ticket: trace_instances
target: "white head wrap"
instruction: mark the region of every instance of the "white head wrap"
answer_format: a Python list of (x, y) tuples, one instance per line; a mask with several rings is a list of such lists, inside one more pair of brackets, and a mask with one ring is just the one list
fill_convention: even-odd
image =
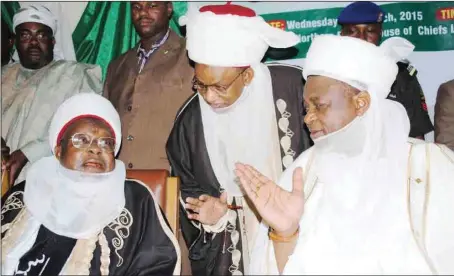
[[(43, 158), (32, 164), (26, 175), (26, 182), (24, 194), (24, 204), (32, 215), (33, 219), (57, 234), (77, 239), (86, 239), (98, 234), (102, 229), (119, 216), (125, 204), (124, 186), (126, 175), (125, 165), (119, 160), (115, 160), (115, 167), (113, 171), (102, 173), (88, 173), (69, 169), (62, 166), (55, 156), (51, 156)], [(80, 93), (66, 100), (58, 109), (54, 115), (49, 130), (49, 142), (53, 151), (59, 137), (70, 124), (79, 118), (88, 117), (100, 118), (112, 128), (115, 135), (116, 143), (115, 154), (117, 154), (121, 144), (121, 127), (119, 115), (109, 101), (101, 96), (94, 93)]]
[(57, 20), (54, 16), (49, 9), (44, 6), (40, 5), (31, 5), (27, 7), (19, 9), (16, 13), (13, 18), (13, 31), (19, 25), (23, 23), (30, 22), (39, 23), (47, 26), (51, 28), (54, 36), (57, 30)]
[(58, 143), (59, 137), (63, 134), (64, 130), (75, 120), (84, 117), (92, 117), (99, 118), (106, 122), (112, 129), (114, 133), (116, 142), (115, 155), (118, 153), (122, 141), (121, 128), (121, 122), (118, 113), (110, 102), (106, 98), (94, 93), (80, 93), (68, 99), (62, 103), (55, 113), (49, 128), (49, 141), (52, 152)]
[(280, 48), (287, 48), (295, 45), (301, 41), (297, 35), (291, 32), (287, 32), (271, 26), (260, 16), (250, 17), (228, 14), (219, 15), (209, 11), (201, 12), (191, 5), (189, 5), (187, 14), (180, 18), (179, 22), (182, 26), (186, 25), (186, 34), (187, 40), (186, 45), (188, 52), (189, 58), (198, 63), (215, 66), (230, 67), (236, 67), (251, 66), (260, 63), (269, 47)]
[[(51, 28), (54, 36), (56, 38), (58, 37), (57, 33), (58, 27), (57, 29), (58, 23), (57, 18), (46, 6), (37, 4), (31, 4), (26, 7), (19, 9), (16, 13), (13, 18), (13, 32), (15, 32), (16, 27), (22, 23), (31, 22), (39, 23), (47, 26)], [(60, 45), (61, 43), (56, 40), (54, 47), (54, 60), (66, 59)], [(19, 60), (17, 49), (14, 53), (13, 59)]]

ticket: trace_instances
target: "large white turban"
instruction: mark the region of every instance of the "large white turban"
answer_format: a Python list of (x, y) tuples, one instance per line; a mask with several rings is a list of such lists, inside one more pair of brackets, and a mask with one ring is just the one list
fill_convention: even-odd
[(50, 10), (44, 6), (40, 5), (31, 5), (27, 7), (19, 9), (16, 13), (13, 18), (13, 31), (19, 25), (23, 23), (30, 22), (39, 23), (47, 26), (52, 29), (53, 34), (55, 35), (57, 28), (57, 21), (56, 17), (52, 14)]
[(225, 5), (215, 5), (203, 7), (199, 10), (190, 5), (187, 14), (180, 18), (179, 22), (182, 26), (186, 25), (187, 47), (189, 58), (198, 63), (215, 66), (230, 67), (239, 67), (255, 65), (260, 63), (269, 47), (280, 48), (287, 48), (295, 45), (300, 42), (299, 36), (291, 32), (287, 32), (271, 26), (260, 16), (256, 16), (254, 11), (245, 7), (229, 4)]
[(106, 98), (94, 93), (81, 93), (71, 97), (61, 104), (55, 113), (49, 128), (49, 140), (50, 146), (53, 151), (67, 128), (69, 125), (78, 119), (83, 118), (97, 118), (103, 120), (112, 130), (115, 136), (116, 143), (115, 150), (115, 156), (118, 152), (122, 141), (121, 130), (121, 121), (118, 113), (111, 103)]
[(306, 57), (303, 74), (305, 79), (311, 75), (321, 75), (342, 81), (355, 87), (361, 90), (369, 90), (370, 93), (374, 92), (373, 97), (386, 98), (395, 79), (398, 72), (398, 68), (396, 62), (408, 56), (414, 50), (414, 45), (404, 38), (396, 37), (390, 38), (385, 41), (379, 46), (355, 38), (330, 35), (319, 35), (312, 42)]

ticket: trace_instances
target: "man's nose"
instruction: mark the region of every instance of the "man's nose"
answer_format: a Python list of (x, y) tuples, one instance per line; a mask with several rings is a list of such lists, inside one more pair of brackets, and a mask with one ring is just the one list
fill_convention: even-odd
[(311, 124), (316, 120), (316, 117), (314, 113), (312, 112), (308, 112), (304, 117), (304, 123), (309, 126)]
[(208, 89), (205, 94), (205, 98), (204, 96), (206, 102), (210, 104), (214, 103), (216, 101), (217, 97), (217, 96), (216, 92), (215, 92), (210, 89)]
[(102, 152), (101, 147), (100, 149), (96, 142), (94, 140), (93, 142), (88, 149), (88, 150), (90, 153), (98, 155), (99, 154)]

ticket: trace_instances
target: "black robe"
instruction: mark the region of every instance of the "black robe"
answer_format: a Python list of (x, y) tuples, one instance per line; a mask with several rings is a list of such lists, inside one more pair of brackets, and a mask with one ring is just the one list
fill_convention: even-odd
[[(172, 275), (177, 264), (177, 252), (178, 252), (168, 235), (164, 231), (162, 223), (168, 224), (162, 211), (157, 209), (153, 199), (147, 188), (135, 181), (125, 180), (125, 196), (126, 202), (122, 213), (118, 218), (103, 229), (110, 251), (109, 275)], [(58, 235), (41, 225), (38, 231), (38, 235), (32, 247), (21, 257), (17, 271), (26, 271), (30, 269), (27, 275), (44, 275), (48, 276), (57, 275), (61, 272), (76, 244), (76, 239)], [(2, 199), (2, 214), (1, 221), (3, 226), (12, 222), (24, 207), (23, 198), (23, 193), (25, 185), (25, 181), (14, 186)], [(98, 240), (91, 260), (90, 275), (100, 275), (100, 264), (101, 248)], [(7, 229), (2, 235), (2, 241), (8, 230)], [(160, 220), (157, 212), (163, 214)]]
[[(178, 115), (166, 145), (167, 153), (172, 169), (172, 175), (180, 177), (181, 183), (181, 194), (183, 202), (188, 197), (196, 198), (204, 193), (218, 198), (221, 192), (221, 188), (213, 170), (210, 161), (205, 142), (203, 126), (198, 96), (196, 95), (183, 106)], [(282, 115), (275, 104), (278, 99), (284, 100), (287, 104), (286, 111), (290, 114), (288, 127), (293, 133), (291, 140), (291, 148), (294, 152), (294, 158), (312, 145), (309, 133), (303, 121), (304, 112), (303, 103), (303, 93), (304, 81), (300, 67), (278, 64), (268, 64), (272, 80), (275, 111), (278, 122)], [(231, 243), (228, 233), (221, 232), (213, 238), (211, 234), (197, 228), (188, 220), (185, 208), (180, 203), (180, 222), (183, 236), (188, 247), (193, 275), (224, 275), (231, 274), (228, 269), (231, 264), (231, 253), (226, 251), (222, 254), (223, 248), (228, 248)], [(279, 139), (286, 135), (277, 125)], [(246, 273), (241, 261), (239, 271)], [(286, 156), (281, 146), (281, 157)], [(236, 248), (241, 251), (241, 241)]]

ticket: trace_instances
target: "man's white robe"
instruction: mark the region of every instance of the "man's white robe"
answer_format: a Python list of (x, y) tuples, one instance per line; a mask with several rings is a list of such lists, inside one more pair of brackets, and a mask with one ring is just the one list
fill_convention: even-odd
[[(409, 162), (405, 165), (409, 173), (399, 186), (387, 186), (383, 193), (389, 195), (390, 200), (384, 200), (375, 205), (367, 204), (376, 198), (378, 189), (355, 204), (351, 190), (344, 187), (336, 187), (336, 183), (321, 183), (310, 171), (314, 150), (312, 148), (302, 154), (284, 173), (278, 184), (290, 192), (292, 187), (292, 175), (295, 168), (302, 167), (304, 176), (304, 187), (306, 200), (304, 213), (300, 223), (300, 231), (297, 245), (284, 270), (284, 274), (410, 274), (454, 274), (454, 211), (452, 203), (454, 199), (454, 153), (444, 145), (428, 143), (411, 138), (408, 142)], [(267, 238), (268, 226), (262, 223), (256, 246), (252, 255), (250, 274), (278, 274), (272, 242)], [(385, 208), (393, 199), (397, 199), (397, 204), (387, 212), (377, 211)], [(365, 220), (364, 216), (370, 208), (377, 210), (369, 210), (374, 215)], [(333, 207), (328, 212), (323, 206), (326, 201)]]

